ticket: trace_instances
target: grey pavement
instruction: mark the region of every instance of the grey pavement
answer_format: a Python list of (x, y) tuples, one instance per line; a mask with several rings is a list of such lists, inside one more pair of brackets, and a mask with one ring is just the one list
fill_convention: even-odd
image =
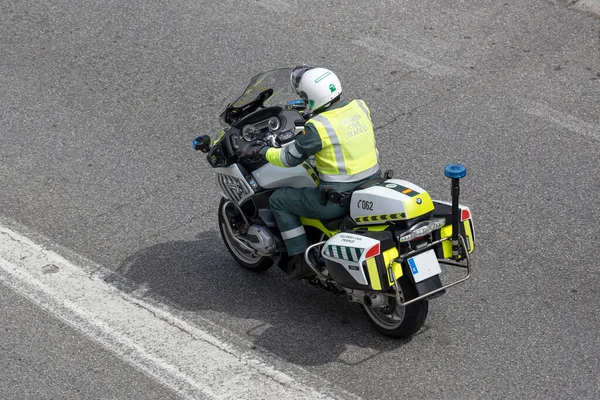
[(0, 396), (3, 400), (48, 399), (174, 399), (175, 395), (141, 372), (135, 367), (124, 362), (95, 342), (87, 338), (71, 327), (63, 323), (0, 283), (0, 376)]
[[(0, 5), (0, 215), (3, 223), (86, 257), (114, 272), (114, 284), (124, 291), (135, 291), (170, 307), (192, 323), (213, 322), (226, 339), (229, 332), (246, 337), (274, 363), (283, 359), (365, 398), (600, 398), (600, 304), (597, 255), (600, 206), (600, 20), (563, 2), (542, 0), (457, 2), (353, 1), (318, 3), (307, 7), (288, 0), (231, 1), (57, 1), (50, 3), (6, 1)], [(237, 268), (220, 241), (216, 220), (218, 193), (213, 174), (202, 156), (191, 151), (191, 140), (199, 133), (218, 134), (218, 114), (254, 74), (267, 69), (303, 63), (328, 66), (340, 75), (347, 97), (362, 97), (371, 108), (382, 160), (400, 176), (429, 190), (434, 198), (449, 200), (449, 181), (442, 176), (445, 164), (462, 161), (469, 171), (461, 186), (462, 200), (474, 213), (477, 236), (474, 279), (432, 302), (425, 329), (408, 342), (379, 337), (353, 304), (300, 283), (286, 282), (278, 269), (257, 276)], [(24, 369), (11, 377), (28, 386), (35, 374)], [(33, 329), (25, 321), (16, 320), (19, 333)]]

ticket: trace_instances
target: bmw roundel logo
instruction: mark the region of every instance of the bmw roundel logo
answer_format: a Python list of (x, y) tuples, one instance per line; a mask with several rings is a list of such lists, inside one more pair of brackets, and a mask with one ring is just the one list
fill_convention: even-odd
[(386, 184), (385, 187), (390, 188), (394, 188), (398, 186), (395, 184)]
[(422, 199), (421, 198), (417, 198), (416, 201), (417, 204), (421, 204), (422, 203)]

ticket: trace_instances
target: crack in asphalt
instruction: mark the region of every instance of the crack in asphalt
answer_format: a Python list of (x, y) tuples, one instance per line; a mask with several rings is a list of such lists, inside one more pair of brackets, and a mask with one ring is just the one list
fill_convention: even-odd
[(440, 101), (443, 97), (444, 96), (440, 96), (424, 104), (420, 105), (419, 105), (410, 109), (409, 110), (396, 115), (389, 121), (381, 125), (375, 127), (376, 130), (382, 129), (393, 124), (399, 120), (402, 116), (410, 115), (420, 109)]
[(145, 194), (143, 195), (139, 195), (129, 201), (115, 206), (106, 211), (90, 217), (86, 224), (88, 224), (95, 220), (107, 215), (112, 212), (116, 212), (121, 210), (145, 198), (149, 197), (149, 196)]
[(148, 236), (148, 238), (156, 238), (164, 234), (167, 234), (172, 231), (173, 228), (179, 228), (184, 227), (192, 223), (194, 220), (203, 218), (212, 213), (216, 211), (212, 210), (199, 214), (194, 214), (183, 222), (181, 223), (176, 222)]

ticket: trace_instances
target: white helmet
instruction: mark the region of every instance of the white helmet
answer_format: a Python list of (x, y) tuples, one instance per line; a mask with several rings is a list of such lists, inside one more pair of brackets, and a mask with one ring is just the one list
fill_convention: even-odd
[(337, 76), (330, 70), (323, 68), (314, 68), (306, 66), (295, 67), (291, 75), (291, 81), (292, 87), (299, 96), (307, 103), (307, 107), (304, 112), (304, 116), (310, 114), (322, 107), (327, 105), (342, 94), (342, 89), (341, 84)]

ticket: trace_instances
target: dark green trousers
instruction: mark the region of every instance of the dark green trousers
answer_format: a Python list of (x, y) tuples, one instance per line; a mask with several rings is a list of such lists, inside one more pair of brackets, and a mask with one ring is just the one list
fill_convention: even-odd
[(343, 208), (337, 203), (329, 202), (325, 205), (320, 204), (320, 188), (295, 188), (286, 187), (277, 189), (271, 196), (269, 203), (285, 243), (287, 251), (290, 256), (303, 253), (310, 244), (303, 227), (298, 216), (323, 220), (339, 218), (343, 216), (347, 213), (347, 209)]
[[(321, 187), (315, 188), (295, 188), (286, 187), (277, 189), (271, 196), (269, 203), (285, 243), (287, 251), (290, 256), (303, 253), (310, 244), (298, 216), (322, 220), (334, 219), (342, 217), (348, 213), (348, 209), (341, 207), (338, 203), (330, 202), (323, 206), (320, 202)], [(382, 177), (381, 171), (362, 181), (347, 183), (326, 183), (322, 182), (322, 186), (341, 192), (351, 191), (366, 180)]]

